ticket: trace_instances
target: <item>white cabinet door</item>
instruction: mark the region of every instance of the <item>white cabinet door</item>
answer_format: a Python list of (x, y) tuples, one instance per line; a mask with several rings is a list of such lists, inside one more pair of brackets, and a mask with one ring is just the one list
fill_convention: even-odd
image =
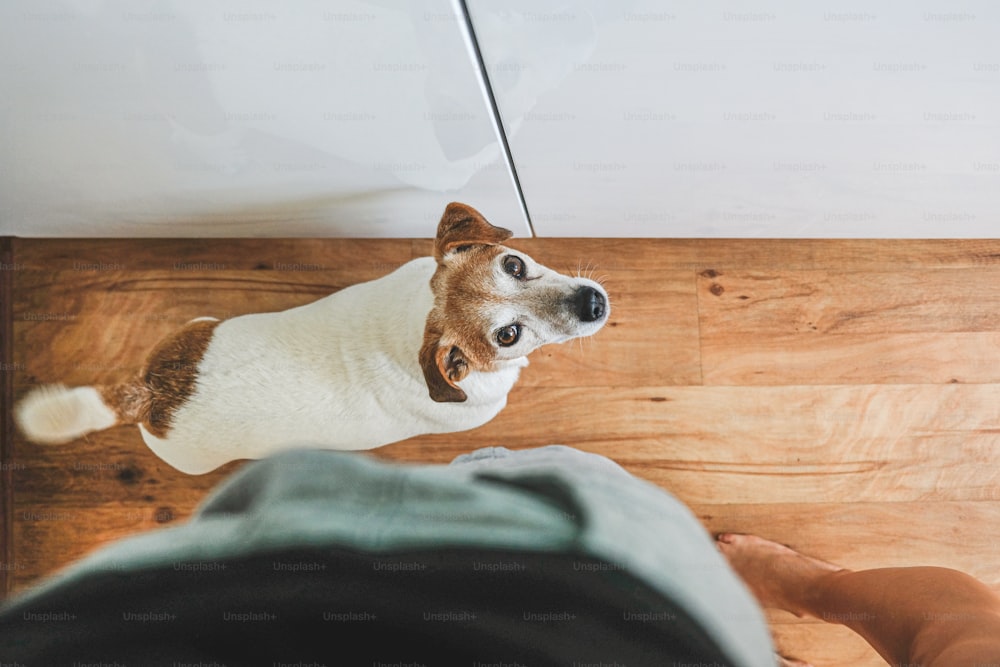
[(990, 0), (816, 3), (787, 0), (700, 2), (549, 0), (470, 0), (470, 12), (493, 84), (535, 232), (549, 236), (788, 237), (992, 237), (1000, 233), (1000, 5)]
[(0, 18), (0, 233), (33, 236), (431, 236), (445, 204), (456, 199), (478, 207), (492, 220), (524, 235), (528, 232), (468, 50), (450, 0), (293, 1), (235, 0), (191, 1), (35, 0), (3, 3)]

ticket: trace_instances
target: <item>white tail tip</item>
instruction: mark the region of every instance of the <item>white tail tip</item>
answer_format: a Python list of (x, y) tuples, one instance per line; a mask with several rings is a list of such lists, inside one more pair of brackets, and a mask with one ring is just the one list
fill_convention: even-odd
[(93, 387), (68, 388), (61, 385), (45, 385), (32, 390), (15, 407), (14, 414), (16, 422), (27, 438), (35, 442), (47, 444), (59, 444), (71, 441), (87, 433), (111, 427), (118, 422), (117, 416), (103, 401), (98, 391)]

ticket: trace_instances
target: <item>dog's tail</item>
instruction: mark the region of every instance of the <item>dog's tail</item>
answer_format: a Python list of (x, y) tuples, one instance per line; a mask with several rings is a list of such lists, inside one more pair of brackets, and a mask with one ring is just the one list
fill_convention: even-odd
[(68, 442), (91, 432), (105, 429), (120, 424), (133, 424), (141, 422), (149, 415), (152, 394), (142, 381), (134, 380), (123, 384), (100, 386), (87, 386), (70, 388), (62, 385), (44, 385), (32, 390), (19, 402), (14, 411), (15, 421), (29, 440), (44, 444), (59, 444)]

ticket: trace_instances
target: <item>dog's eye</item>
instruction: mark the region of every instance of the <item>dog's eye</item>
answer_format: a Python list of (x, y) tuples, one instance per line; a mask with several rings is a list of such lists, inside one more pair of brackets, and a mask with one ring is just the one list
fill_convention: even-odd
[(501, 327), (496, 333), (496, 339), (499, 345), (503, 347), (508, 347), (514, 345), (519, 340), (521, 333), (521, 326), (517, 324)]
[(518, 279), (524, 279), (526, 270), (523, 260), (515, 256), (507, 256), (503, 261), (503, 268), (506, 273)]

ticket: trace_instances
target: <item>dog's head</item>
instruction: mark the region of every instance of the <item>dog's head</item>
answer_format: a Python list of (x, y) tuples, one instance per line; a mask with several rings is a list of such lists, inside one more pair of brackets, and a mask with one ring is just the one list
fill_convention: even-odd
[(588, 279), (565, 276), (538, 264), (524, 253), (501, 245), (513, 233), (488, 223), (479, 212), (464, 204), (453, 203), (448, 205), (439, 224), (435, 245), (436, 272), (430, 281), (435, 301), (427, 320), (419, 358), (432, 400), (440, 402), (460, 402), (466, 400), (466, 394), (457, 384), (472, 371), (488, 371), (498, 362), (523, 357), (540, 346), (596, 333), (607, 321), (610, 309), (606, 292), (598, 283)]

